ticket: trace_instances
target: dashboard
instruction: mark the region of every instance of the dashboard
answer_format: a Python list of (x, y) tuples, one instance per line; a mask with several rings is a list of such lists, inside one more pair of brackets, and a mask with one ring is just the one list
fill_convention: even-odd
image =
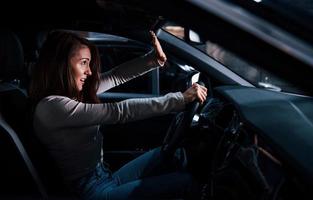
[(211, 190), (216, 193), (223, 194), (223, 198), (234, 199), (234, 192), (242, 198), (257, 199), (291, 199), (298, 198), (305, 199), (304, 196), (312, 196), (311, 192), (313, 177), (313, 99), (309, 97), (298, 96), (260, 89), (240, 86), (222, 86), (214, 88), (214, 97), (209, 99), (206, 104), (202, 107), (200, 114), (199, 125), (205, 129), (210, 135), (215, 135), (216, 143), (212, 157), (211, 170)]

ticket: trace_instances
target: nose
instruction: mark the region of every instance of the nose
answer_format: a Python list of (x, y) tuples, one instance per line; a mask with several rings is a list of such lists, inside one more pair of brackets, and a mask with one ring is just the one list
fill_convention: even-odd
[(85, 73), (87, 76), (91, 76), (92, 74), (92, 70), (91, 72), (90, 66), (88, 66), (85, 72)]

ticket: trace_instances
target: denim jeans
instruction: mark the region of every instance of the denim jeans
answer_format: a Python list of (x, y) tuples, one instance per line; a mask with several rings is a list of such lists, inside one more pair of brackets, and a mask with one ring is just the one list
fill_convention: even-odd
[(198, 186), (192, 176), (184, 170), (184, 165), (186, 165), (186, 158), (183, 150), (179, 149), (171, 159), (166, 158), (163, 156), (160, 148), (155, 148), (133, 160), (114, 173), (111, 173), (109, 169), (102, 164), (99, 163), (94, 172), (89, 175), (78, 180), (75, 185), (75, 189), (83, 199), (99, 200), (97, 199), (106, 200), (131, 199), (163, 199), (180, 198), (188, 196), (194, 199), (198, 194)]

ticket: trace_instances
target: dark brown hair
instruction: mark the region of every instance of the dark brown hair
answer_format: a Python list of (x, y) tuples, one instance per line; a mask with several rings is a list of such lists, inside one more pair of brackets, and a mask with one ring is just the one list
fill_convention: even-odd
[[(45, 42), (41, 48), (38, 61), (32, 71), (32, 79), (29, 93), (34, 104), (38, 103), (43, 98), (50, 95), (58, 95), (65, 96), (87, 103), (99, 103), (96, 93), (99, 86), (100, 76), (100, 62), (98, 48), (86, 39), (79, 36), (74, 33), (65, 31), (54, 31), (49, 33)], [(72, 68), (70, 64), (70, 59), (74, 52), (82, 46), (84, 45), (88, 47), (91, 53), (91, 58), (90, 67), (92, 74), (86, 81), (81, 92), (77, 90), (73, 74)]]

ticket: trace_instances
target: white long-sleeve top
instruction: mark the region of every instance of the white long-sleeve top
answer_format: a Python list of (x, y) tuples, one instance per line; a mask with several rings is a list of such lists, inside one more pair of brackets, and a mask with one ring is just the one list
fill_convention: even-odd
[[(34, 128), (37, 135), (53, 158), (63, 174), (65, 180), (71, 180), (79, 178), (92, 171), (101, 160), (102, 140), (102, 134), (98, 131), (101, 124), (106, 124), (123, 123), (131, 121), (143, 119), (154, 116), (166, 114), (172, 111), (178, 111), (183, 109), (185, 105), (184, 99), (181, 92), (170, 93), (162, 97), (138, 99), (131, 99), (113, 103), (94, 104), (84, 103), (74, 100), (64, 96), (48, 96), (44, 98), (37, 104), (34, 115)], [(101, 81), (98, 93), (103, 92), (113, 87), (126, 82), (151, 70), (157, 67), (158, 65), (153, 52), (149, 52), (148, 54), (128, 62), (122, 64), (101, 76)]]

